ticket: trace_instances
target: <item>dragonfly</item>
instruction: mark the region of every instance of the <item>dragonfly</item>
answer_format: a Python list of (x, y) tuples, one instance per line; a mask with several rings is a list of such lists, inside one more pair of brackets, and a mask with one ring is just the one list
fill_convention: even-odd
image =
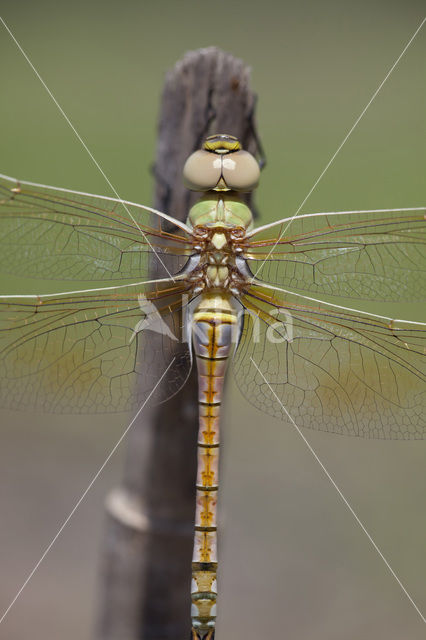
[[(242, 197), (256, 188), (261, 173), (258, 162), (232, 135), (218, 134), (209, 137), (187, 160), (182, 175), (187, 188), (202, 194), (190, 210), (185, 223), (152, 208), (127, 201), (46, 186), (0, 176), (0, 271), (16, 275), (94, 283), (98, 286), (50, 294), (0, 296), (0, 402), (4, 407), (70, 413), (121, 411), (139, 407), (146, 398), (161, 402), (178, 392), (185, 383), (195, 361), (198, 378), (199, 425), (191, 602), (192, 640), (214, 640), (217, 590), (217, 508), (221, 402), (224, 380), (230, 361), (239, 388), (251, 404), (268, 414), (303, 427), (356, 436), (399, 440), (422, 439), (426, 434), (426, 324), (382, 316), (339, 304), (342, 298), (355, 301), (423, 301), (426, 293), (426, 207), (302, 214), (255, 227), (252, 212)], [(160, 335), (153, 354), (148, 347), (153, 331)]]

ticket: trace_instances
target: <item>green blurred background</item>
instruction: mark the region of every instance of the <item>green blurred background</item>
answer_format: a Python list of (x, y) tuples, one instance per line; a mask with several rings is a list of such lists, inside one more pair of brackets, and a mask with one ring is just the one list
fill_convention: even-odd
[[(256, 199), (264, 222), (293, 214), (422, 20), (423, 2), (377, 1), (224, 2), (50, 2), (2, 2), (2, 16), (123, 199), (150, 204), (158, 106), (165, 73), (187, 50), (216, 45), (240, 57), (252, 67), (252, 85), (259, 97), (257, 118), (268, 161)], [(230, 381), (223, 420), (226, 445), (222, 458), (221, 547), (221, 589), (217, 639), (252, 640), (277, 637), (293, 640), (423, 639), (424, 624), (291, 425), (277, 422), (250, 407)], [(125, 414), (99, 420), (2, 412), (0, 460), (0, 575), (0, 611), (7, 607), (129, 421)], [(419, 34), (302, 210), (306, 211), (417, 206), (425, 203), (425, 32)], [(425, 606), (425, 472), (423, 443), (371, 442), (311, 432), (305, 434), (419, 607)], [(0, 626), (1, 640), (90, 640), (94, 624), (104, 496), (120, 479), (124, 447), (118, 452)], [(1, 101), (0, 171), (23, 179), (107, 195), (112, 193), (5, 29), (0, 26)], [(2, 293), (54, 291), (59, 285), (7, 277), (0, 280)], [(421, 309), (411, 306), (380, 305), (376, 311), (389, 315), (419, 320)]]

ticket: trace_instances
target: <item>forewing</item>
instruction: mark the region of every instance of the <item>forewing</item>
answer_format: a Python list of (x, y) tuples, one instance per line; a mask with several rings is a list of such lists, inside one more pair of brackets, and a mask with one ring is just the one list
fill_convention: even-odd
[(245, 314), (242, 337), (234, 361), (234, 371), (238, 385), (248, 400), (260, 409), (276, 417), (287, 420), (289, 415), (300, 426), (337, 433), (375, 438), (420, 439), (426, 436), (426, 380), (425, 371), (426, 325), (391, 321), (357, 312), (349, 312), (330, 305), (307, 306), (301, 304), (301, 298), (290, 294), (284, 297), (255, 286), (241, 301), (249, 312)]
[(349, 212), (300, 215), (279, 224), (267, 225), (251, 235), (245, 254), (251, 271), (260, 279), (268, 283), (320, 295), (333, 295), (363, 300), (420, 301), (426, 298), (426, 208)]
[(0, 175), (0, 272), (26, 277), (61, 280), (96, 281), (124, 279), (143, 279), (154, 266), (157, 277), (175, 274), (182, 267), (191, 251), (186, 225), (146, 207), (120, 200), (27, 183)]
[[(186, 290), (181, 283), (155, 293), (156, 308), (151, 301), (154, 297), (152, 290), (139, 285), (118, 288), (114, 291), (77, 293), (70, 295), (13, 298), (0, 300), (0, 404), (8, 408), (25, 409), (34, 408), (43, 411), (67, 413), (87, 413), (125, 411), (137, 408), (152, 394), (152, 401), (161, 401), (177, 392), (184, 383), (192, 365), (187, 344), (176, 347), (180, 340), (182, 300)], [(160, 333), (161, 340), (152, 341), (152, 331)], [(168, 367), (162, 383), (156, 386)]]

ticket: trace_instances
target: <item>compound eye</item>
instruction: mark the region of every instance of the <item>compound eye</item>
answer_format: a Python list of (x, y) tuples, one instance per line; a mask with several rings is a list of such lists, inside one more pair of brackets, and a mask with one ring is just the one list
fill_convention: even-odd
[(183, 173), (184, 184), (188, 188), (195, 191), (205, 191), (213, 189), (217, 184), (221, 176), (221, 157), (216, 154), (203, 150), (198, 150), (189, 156), (184, 166)]
[(257, 186), (260, 175), (260, 168), (255, 158), (248, 151), (240, 150), (223, 157), (222, 175), (226, 184), (230, 189), (243, 192), (252, 190)]

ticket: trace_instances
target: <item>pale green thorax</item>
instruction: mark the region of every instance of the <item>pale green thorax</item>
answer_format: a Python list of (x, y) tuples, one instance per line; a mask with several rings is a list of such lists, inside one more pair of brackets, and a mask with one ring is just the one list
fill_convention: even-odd
[(201, 197), (199, 201), (190, 209), (186, 223), (189, 226), (193, 228), (197, 226), (218, 227), (242, 227), (246, 230), (250, 230), (253, 226), (253, 219), (251, 210), (241, 199), (237, 193), (231, 192), (217, 191), (219, 192), (211, 192)]

